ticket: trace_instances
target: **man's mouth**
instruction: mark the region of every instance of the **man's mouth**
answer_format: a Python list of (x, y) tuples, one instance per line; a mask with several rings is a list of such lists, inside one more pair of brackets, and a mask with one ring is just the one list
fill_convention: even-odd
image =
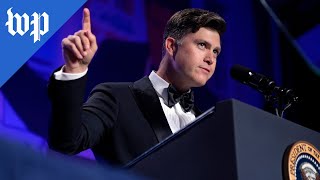
[(203, 67), (199, 67), (202, 69), (209, 73), (210, 73), (210, 69)]

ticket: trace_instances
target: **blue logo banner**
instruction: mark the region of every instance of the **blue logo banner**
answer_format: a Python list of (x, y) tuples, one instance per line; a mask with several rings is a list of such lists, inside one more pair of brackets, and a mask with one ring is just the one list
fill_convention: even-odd
[(72, 16), (87, 0), (32, 0), (30, 0), (2, 0), (0, 6), (0, 52), (1, 56), (0, 63), (0, 88), (36, 51)]

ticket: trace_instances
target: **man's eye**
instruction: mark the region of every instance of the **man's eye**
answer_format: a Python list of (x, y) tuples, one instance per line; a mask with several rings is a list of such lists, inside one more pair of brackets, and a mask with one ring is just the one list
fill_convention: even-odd
[(204, 49), (206, 46), (206, 44), (204, 43), (198, 43), (198, 47), (201, 49)]
[(219, 55), (220, 52), (217, 50), (213, 50), (213, 53), (217, 55)]

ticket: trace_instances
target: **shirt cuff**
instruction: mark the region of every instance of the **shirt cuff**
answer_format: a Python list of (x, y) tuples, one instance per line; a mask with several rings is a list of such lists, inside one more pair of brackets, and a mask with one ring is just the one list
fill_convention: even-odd
[(55, 72), (54, 75), (56, 80), (66, 81), (78, 79), (86, 75), (86, 74), (88, 70), (88, 67), (84, 72), (80, 73), (67, 73), (63, 72), (64, 66), (60, 69), (60, 70)]

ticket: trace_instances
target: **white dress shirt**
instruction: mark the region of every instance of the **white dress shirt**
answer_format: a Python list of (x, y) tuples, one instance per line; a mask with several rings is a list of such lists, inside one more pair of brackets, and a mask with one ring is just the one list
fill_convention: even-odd
[[(166, 117), (167, 121), (172, 132), (173, 133), (177, 132), (188, 124), (195, 120), (195, 114), (193, 111), (185, 112), (184, 111), (179, 103), (175, 104), (171, 109), (168, 105), (168, 97), (167, 88), (169, 87), (169, 83), (167, 82), (159, 76), (153, 71), (152, 71), (149, 76), (150, 82), (151, 80), (152, 85), (157, 93), (164, 113)], [(70, 80), (74, 80), (82, 77), (86, 74), (88, 69), (85, 72), (73, 74), (63, 72), (63, 68), (62, 66), (61, 70), (54, 73), (55, 77), (56, 80), (60, 80), (65, 81)]]

